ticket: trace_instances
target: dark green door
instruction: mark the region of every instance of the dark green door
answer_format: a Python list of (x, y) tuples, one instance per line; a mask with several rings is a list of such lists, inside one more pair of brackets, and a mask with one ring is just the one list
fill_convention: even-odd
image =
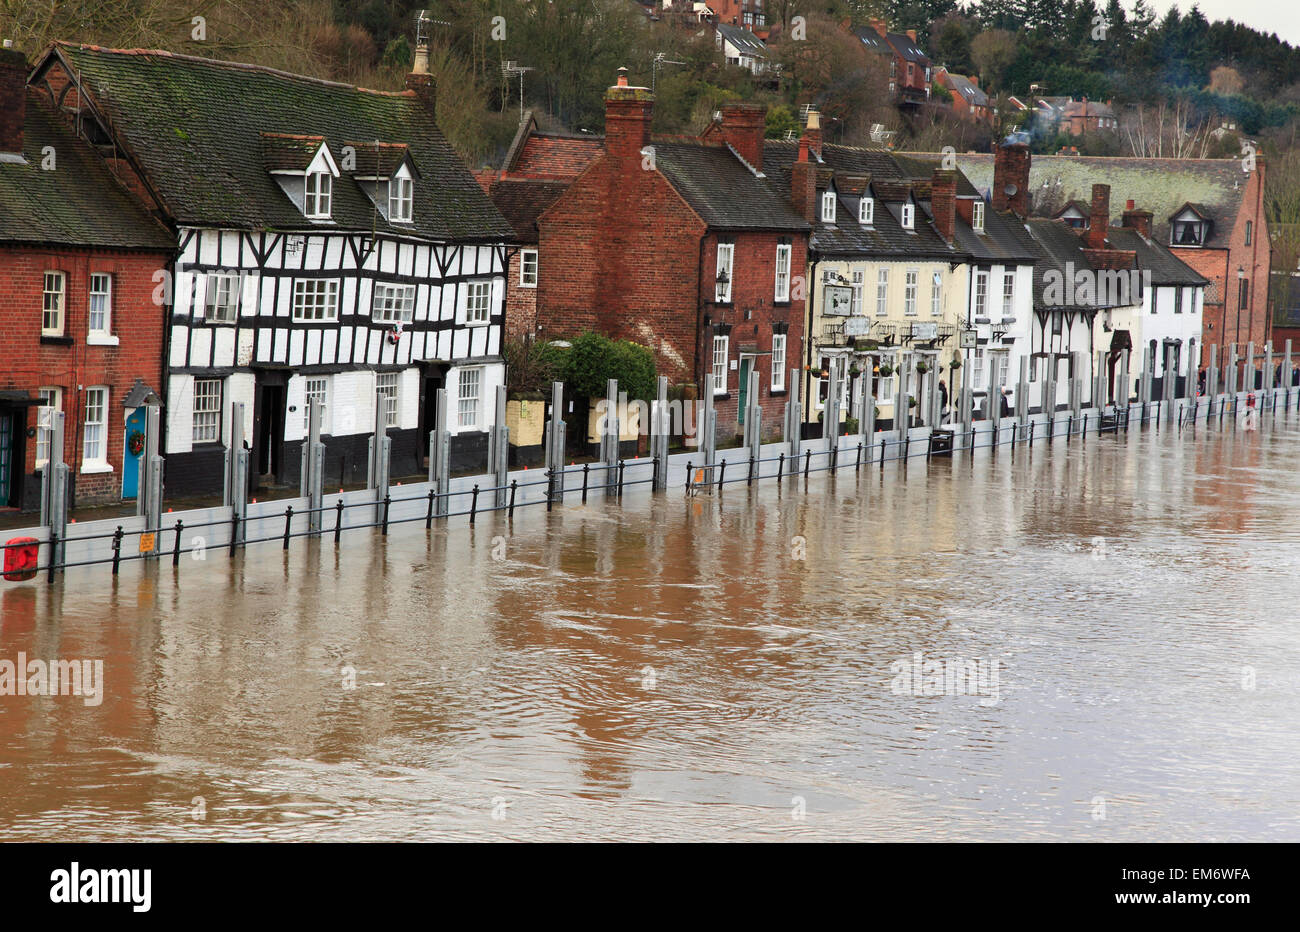
[(752, 358), (742, 356), (739, 365), (739, 388), (738, 392), (739, 424), (743, 426), (746, 412), (749, 375), (752, 365)]
[(14, 434), (13, 415), (9, 410), (0, 410), (0, 505), (7, 506), (11, 504), (11, 493), (13, 489)]

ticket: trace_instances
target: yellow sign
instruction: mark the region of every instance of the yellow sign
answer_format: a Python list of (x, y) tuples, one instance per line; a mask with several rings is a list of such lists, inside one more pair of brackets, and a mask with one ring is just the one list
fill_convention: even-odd
[(155, 533), (143, 533), (140, 535), (139, 550), (140, 553), (152, 553), (155, 549)]

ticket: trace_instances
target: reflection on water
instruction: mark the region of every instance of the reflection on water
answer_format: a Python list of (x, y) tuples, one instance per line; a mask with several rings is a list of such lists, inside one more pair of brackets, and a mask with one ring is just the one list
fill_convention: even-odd
[[(686, 500), (678, 493), (521, 514), (468, 527), (403, 530), (390, 537), (255, 548), (245, 556), (125, 570), (114, 586), (105, 567), (75, 572), (59, 585), (0, 583), (0, 657), (103, 658), (107, 682), (102, 706), (72, 698), (0, 697), (0, 837), (15, 839), (840, 839), (1235, 840), (1300, 838), (1300, 653), (1293, 607), (1300, 601), (1300, 433), (1280, 415), (1276, 431), (1179, 440), (1167, 432), (933, 461), (789, 484)], [(896, 671), (919, 651), (925, 660), (998, 662), (999, 700), (895, 691)], [(493, 559), (495, 536), (506, 537), (505, 560)]]

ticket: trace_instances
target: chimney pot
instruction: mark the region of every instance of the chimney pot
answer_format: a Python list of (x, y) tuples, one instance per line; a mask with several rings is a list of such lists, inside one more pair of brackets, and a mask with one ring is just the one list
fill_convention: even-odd
[(621, 87), (628, 87), (628, 70), (625, 66), (618, 69), (618, 74), (616, 86)]

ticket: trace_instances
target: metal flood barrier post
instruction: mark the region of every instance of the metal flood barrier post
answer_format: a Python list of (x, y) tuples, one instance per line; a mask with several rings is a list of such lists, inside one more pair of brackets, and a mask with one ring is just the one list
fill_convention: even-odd
[(1218, 393), (1219, 387), (1219, 372), (1217, 366), (1217, 344), (1211, 344), (1209, 364), (1206, 371), (1206, 394), (1212, 404)]
[(41, 525), (50, 528), (50, 542), (49, 566), (65, 562), (66, 552), (65, 544), (68, 515), (68, 495), (70, 468), (63, 460), (64, 448), (65, 414), (61, 411), (50, 409), (46, 412), (45, 430), (48, 447), (48, 460), (42, 471)]
[(1029, 359), (1026, 355), (1020, 358), (1020, 373), (1016, 391), (1015, 417), (1022, 430), (1028, 419), (1029, 407)]
[(700, 421), (697, 429), (699, 446), (705, 471), (705, 483), (712, 482), (712, 473), (711, 468), (714, 463), (716, 452), (716, 413), (714, 409), (713, 386), (711, 379), (706, 379), (706, 384), (703, 393)]
[(1275, 376), (1273, 360), (1273, 345), (1271, 341), (1265, 343), (1264, 350), (1264, 370), (1263, 374), (1264, 406), (1273, 407), (1273, 391), (1275, 387)]
[(859, 422), (860, 430), (864, 437), (866, 462), (870, 463), (872, 456), (872, 439), (875, 432), (876, 414), (874, 396), (875, 389), (873, 367), (869, 361), (864, 367), (861, 378), (862, 392), (862, 412)]
[(1177, 369), (1175, 359), (1175, 346), (1171, 343), (1165, 345), (1162, 387), (1162, 413), (1166, 422), (1172, 421), (1177, 377)]
[(1255, 345), (1253, 341), (1247, 343), (1247, 353), (1245, 369), (1243, 373), (1243, 380), (1242, 389), (1247, 392), (1251, 392), (1255, 390)]
[(383, 392), (376, 388), (375, 397), (375, 421), (374, 432), (368, 443), (368, 480), (367, 487), (373, 491), (373, 496), (376, 507), (374, 521), (378, 523), (384, 520), (385, 501), (389, 494), (391, 449), (391, 439), (387, 434), (386, 413), (384, 409), (385, 399)]
[(146, 406), (145, 444), (141, 485), (137, 494), (137, 514), (144, 518), (146, 531), (152, 531), (152, 546), (146, 548), (142, 537), (141, 552), (154, 557), (158, 551), (158, 531), (161, 519), (163, 490), (163, 459), (159, 452), (161, 432), (161, 409), (157, 404)]
[(762, 410), (758, 400), (760, 383), (759, 374), (756, 370), (751, 370), (748, 377), (747, 398), (748, 403), (745, 412), (744, 437), (744, 445), (749, 452), (750, 458), (755, 461), (760, 460), (762, 417)]
[(323, 488), (324, 445), (320, 440), (322, 406), (319, 398), (313, 397), (308, 400), (308, 435), (302, 443), (300, 482), (300, 495), (308, 500), (309, 514), (308, 527), (313, 536), (320, 534), (322, 527)]
[(657, 397), (652, 409), (651, 424), (650, 453), (654, 460), (654, 472), (652, 488), (656, 490), (663, 490), (667, 489), (668, 465), (668, 454), (671, 425), (671, 412), (667, 401), (668, 381), (667, 376), (658, 376), (657, 381)]
[(564, 384), (556, 380), (552, 385), (552, 394), (551, 415), (546, 434), (546, 464), (548, 475), (548, 503), (562, 502), (564, 489), (564, 457), (566, 446), (566, 427), (563, 417)]
[(224, 505), (231, 508), (232, 531), (231, 548), (244, 541), (246, 521), (250, 463), (248, 450), (244, 448), (245, 404), (233, 403), (231, 407), (231, 431), (230, 444), (226, 447), (225, 468)]
[(1083, 402), (1083, 384), (1082, 361), (1085, 357), (1082, 352), (1076, 351), (1071, 354), (1072, 367), (1073, 373), (1070, 380), (1070, 407), (1072, 417), (1077, 420), (1080, 416)]
[(489, 434), (489, 467), (494, 477), (494, 502), (496, 508), (504, 508), (507, 500), (507, 493), (509, 446), (508, 427), (506, 421), (506, 413), (507, 391), (505, 385), (496, 387), (495, 400), (495, 420)]
[(827, 396), (822, 419), (822, 436), (828, 452), (834, 449), (836, 444), (839, 426), (840, 400), (840, 389), (837, 365), (832, 361), (828, 374)]
[(438, 516), (444, 516), (448, 513), (449, 467), (449, 455), (450, 433), (448, 426), (448, 397), (446, 388), (438, 388), (436, 392), (434, 403), (437, 428), (429, 433), (429, 456), (428, 479), (435, 494), (434, 513)]
[(619, 445), (621, 429), (618, 407), (618, 380), (608, 378), (604, 415), (600, 422), (602, 429), (600, 433), (600, 459), (604, 467), (604, 483), (606, 495), (614, 494), (617, 484), (617, 473)]
[(960, 418), (959, 422), (962, 426), (963, 438), (969, 438), (972, 426), (974, 404), (971, 386), (971, 379), (969, 367), (963, 366), (961, 370), (962, 378), (960, 396)]
[(801, 432), (802, 408), (800, 401), (801, 381), (801, 374), (799, 369), (793, 367), (790, 371), (790, 395), (785, 407), (783, 438), (787, 446), (787, 454), (793, 460), (798, 458)]

